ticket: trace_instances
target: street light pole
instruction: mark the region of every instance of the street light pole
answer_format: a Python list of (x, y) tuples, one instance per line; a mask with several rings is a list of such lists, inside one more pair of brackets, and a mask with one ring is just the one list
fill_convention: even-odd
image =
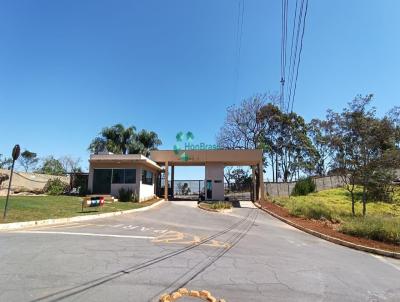
[(17, 160), (20, 154), (20, 147), (18, 144), (14, 146), (12, 153), (12, 158), (13, 160), (10, 174), (10, 178), (9, 183), (7, 195), (5, 205), (3, 216), (3, 220), (6, 219), (8, 204), (10, 192), (12, 181), (13, 174), (15, 161)]

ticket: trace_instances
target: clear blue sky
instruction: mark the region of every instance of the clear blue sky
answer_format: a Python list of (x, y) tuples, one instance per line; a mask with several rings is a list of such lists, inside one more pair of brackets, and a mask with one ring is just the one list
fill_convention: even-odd
[[(246, 0), (240, 62), (237, 66), (236, 26), (238, 13), (238, 1), (187, 1), (103, 1), (1, 0), (0, 5), (0, 104), (1, 117), (0, 152), (8, 154), (15, 142), (43, 157), (48, 155), (81, 157), (83, 167), (87, 167), (88, 145), (102, 127), (120, 123), (156, 131), (163, 141), (162, 149), (172, 149), (177, 131), (191, 130), (194, 134), (197, 142), (213, 143), (225, 116), (226, 107), (256, 93), (279, 91), (280, 67), (280, 1)], [(310, 0), (297, 93), (294, 109), (308, 120), (314, 117), (323, 117), (327, 108), (339, 110), (357, 94), (374, 93), (379, 114), (400, 103), (400, 39), (399, 35), (400, 21), (400, 1), (335, 0), (330, 1)], [(202, 170), (186, 170), (185, 174), (178, 171), (178, 178), (203, 178)], [(235, 69), (239, 69), (237, 82)], [(295, 1), (289, 0), (291, 8)]]

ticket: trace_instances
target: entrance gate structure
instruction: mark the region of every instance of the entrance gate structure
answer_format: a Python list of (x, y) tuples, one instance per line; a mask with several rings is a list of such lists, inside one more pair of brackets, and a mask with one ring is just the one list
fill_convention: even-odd
[[(185, 150), (185, 156), (177, 155), (173, 150), (155, 150), (150, 152), (150, 158), (160, 166), (164, 166), (164, 174), (158, 183), (158, 189), (164, 188), (164, 192), (160, 192), (167, 201), (170, 196), (174, 196), (174, 191), (176, 191), (174, 171), (175, 166), (205, 166), (204, 189), (204, 200), (225, 200), (224, 175), (224, 170), (225, 166), (250, 166), (252, 170), (252, 179), (253, 191), (256, 194), (250, 194), (253, 201), (260, 201), (264, 200), (263, 167), (263, 152), (259, 149), (241, 149), (239, 150)], [(169, 167), (171, 167), (171, 182), (169, 183)], [(161, 184), (163, 181), (163, 187)]]

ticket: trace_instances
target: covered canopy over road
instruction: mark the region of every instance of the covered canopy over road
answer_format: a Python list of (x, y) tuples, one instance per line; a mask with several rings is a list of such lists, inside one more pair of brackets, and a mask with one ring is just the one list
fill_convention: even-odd
[(164, 198), (168, 200), (168, 174), (169, 166), (171, 166), (171, 175), (172, 189), (174, 186), (174, 166), (205, 166), (206, 198), (212, 200), (224, 198), (224, 185), (223, 172), (225, 166), (248, 166), (252, 167), (254, 200), (264, 200), (263, 170), (263, 151), (260, 149), (239, 149), (237, 150), (161, 150), (151, 151), (150, 158), (159, 165), (164, 167), (164, 191)]

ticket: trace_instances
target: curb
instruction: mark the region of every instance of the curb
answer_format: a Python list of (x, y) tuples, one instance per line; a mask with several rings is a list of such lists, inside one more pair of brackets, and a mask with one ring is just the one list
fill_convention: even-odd
[(261, 207), (260, 203), (254, 203), (258, 208), (264, 211), (270, 215), (298, 229), (302, 231), (315, 236), (333, 243), (337, 244), (361, 251), (375, 254), (388, 257), (400, 259), (400, 253), (369, 247), (362, 245), (357, 244), (334, 237), (327, 235), (321, 233), (307, 228), (297, 224), (287, 219), (276, 214), (271, 211)]
[(97, 214), (81, 216), (76, 216), (64, 218), (60, 218), (41, 220), (34, 221), (16, 222), (12, 223), (0, 224), (0, 230), (12, 230), (24, 228), (44, 225), (48, 225), (64, 223), (84, 221), (92, 220), (102, 218), (113, 217), (136, 212), (140, 212), (149, 210), (165, 202), (166, 200), (162, 199), (149, 206), (141, 207), (142, 208), (128, 210)]
[(231, 213), (232, 211), (232, 209), (224, 209), (220, 210), (212, 209), (204, 207), (199, 204), (198, 203), (198, 208), (199, 208), (206, 211), (218, 213)]

